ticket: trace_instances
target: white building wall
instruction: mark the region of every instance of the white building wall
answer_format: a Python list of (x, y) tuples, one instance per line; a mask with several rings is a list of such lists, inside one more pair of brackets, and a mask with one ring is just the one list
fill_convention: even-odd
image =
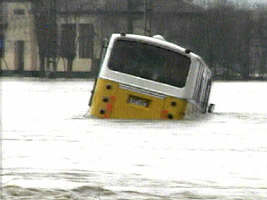
[[(17, 70), (17, 67), (15, 63), (15, 45), (16, 41), (24, 41), (24, 71), (34, 70), (38, 70), (38, 47), (34, 30), (34, 25), (33, 16), (30, 11), (31, 11), (31, 2), (5, 2), (3, 4), (6, 16), (6, 21), (8, 25), (5, 36), (5, 53), (4, 60), (2, 64), (2, 70)], [(15, 14), (14, 11), (19, 9), (20, 11), (24, 11), (24, 14)]]

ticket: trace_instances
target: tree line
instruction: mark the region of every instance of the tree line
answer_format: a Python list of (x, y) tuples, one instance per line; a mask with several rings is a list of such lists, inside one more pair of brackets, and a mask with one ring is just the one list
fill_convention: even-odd
[(202, 55), (213, 70), (214, 74), (219, 78), (224, 79), (245, 79), (245, 80), (258, 78), (260, 79), (264, 78), (267, 71), (266, 60), (266, 40), (267, 32), (263, 31), (267, 28), (267, 24), (263, 22), (267, 16), (267, 12), (261, 6), (255, 7), (252, 9), (237, 6), (225, 0), (217, 4), (207, 7), (203, 16), (196, 19), (190, 36), (193, 48), (201, 55)]

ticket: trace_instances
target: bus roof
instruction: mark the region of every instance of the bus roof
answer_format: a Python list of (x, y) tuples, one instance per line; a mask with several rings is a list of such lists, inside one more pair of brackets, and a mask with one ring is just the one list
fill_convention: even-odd
[(134, 40), (141, 41), (151, 44), (152, 44), (165, 48), (176, 51), (181, 54), (191, 58), (195, 58), (196, 59), (201, 60), (204, 62), (201, 57), (187, 49), (184, 48), (174, 43), (166, 41), (161, 35), (161, 38), (159, 37), (160, 35), (157, 35), (157, 37), (144, 36), (142, 35), (130, 34), (114, 33), (110, 38), (115, 40), (119, 38), (126, 38), (130, 40)]

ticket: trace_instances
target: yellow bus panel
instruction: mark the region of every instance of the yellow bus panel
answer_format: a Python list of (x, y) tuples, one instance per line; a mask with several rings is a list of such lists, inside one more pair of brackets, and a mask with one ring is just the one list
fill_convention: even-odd
[(163, 98), (161, 98), (154, 96), (140, 93), (133, 91), (120, 87), (119, 83), (114, 82), (106, 79), (98, 78), (97, 83), (94, 94), (91, 109), (91, 114), (96, 117), (101, 118), (133, 119), (181, 119), (184, 117), (187, 103), (187, 101), (182, 99), (167, 96)]

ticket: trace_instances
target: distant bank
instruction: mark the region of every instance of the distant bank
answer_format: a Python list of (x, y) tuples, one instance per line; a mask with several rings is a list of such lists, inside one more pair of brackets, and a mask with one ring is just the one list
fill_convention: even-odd
[(0, 71), (0, 77), (31, 77), (50, 78), (85, 78), (85, 79), (89, 78), (93, 78), (95, 77), (95, 73), (93, 72), (73, 72), (69, 73), (65, 72), (49, 72), (31, 71), (25, 71), (21, 72), (12, 70), (3, 70), (5, 71)]
[[(1, 71), (0, 72), (0, 77), (22, 77), (51, 78), (74, 78), (91, 79), (96, 77), (96, 72), (71, 72), (70, 74), (66, 72), (50, 72), (30, 71), (25, 71), (21, 72), (12, 70), (3, 70)], [(214, 77), (214, 80), (221, 81), (267, 81), (267, 76), (252, 76), (246, 79), (243, 78), (239, 76), (218, 76), (218, 75)]]

